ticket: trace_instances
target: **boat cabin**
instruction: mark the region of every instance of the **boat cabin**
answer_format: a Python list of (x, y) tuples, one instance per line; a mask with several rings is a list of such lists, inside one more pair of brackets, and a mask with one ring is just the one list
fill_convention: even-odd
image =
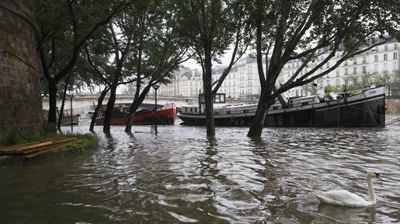
[(288, 101), (289, 106), (294, 107), (298, 107), (308, 105), (320, 103), (318, 96), (307, 96), (309, 97), (304, 97), (290, 98)]

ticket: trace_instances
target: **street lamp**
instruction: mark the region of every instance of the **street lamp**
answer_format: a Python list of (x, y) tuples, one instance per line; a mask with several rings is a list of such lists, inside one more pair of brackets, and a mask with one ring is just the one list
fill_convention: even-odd
[(154, 111), (157, 111), (157, 90), (159, 89), (160, 85), (156, 84), (155, 84), (152, 86), (155, 91), (155, 102)]

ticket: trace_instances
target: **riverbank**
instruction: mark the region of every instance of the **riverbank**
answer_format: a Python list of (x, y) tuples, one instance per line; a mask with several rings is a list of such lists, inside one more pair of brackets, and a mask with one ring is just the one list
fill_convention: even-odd
[(6, 145), (0, 145), (0, 157), (10, 157), (31, 158), (36, 157), (40, 155), (55, 152), (59, 152), (73, 150), (83, 150), (97, 147), (97, 138), (92, 135), (86, 134), (84, 135), (61, 135), (47, 136), (39, 140), (38, 139), (33, 141), (18, 144)]

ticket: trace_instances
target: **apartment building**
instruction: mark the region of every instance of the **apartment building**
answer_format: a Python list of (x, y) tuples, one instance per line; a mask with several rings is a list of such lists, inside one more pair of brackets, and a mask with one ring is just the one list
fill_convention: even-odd
[[(399, 75), (400, 69), (400, 42), (392, 41), (382, 45), (378, 46), (364, 53), (347, 60), (334, 70), (329, 73), (325, 76), (308, 85), (300, 87), (294, 88), (285, 93), (286, 97), (301, 96), (305, 96), (317, 93), (322, 95), (326, 86), (336, 86), (351, 85), (354, 80), (360, 80), (366, 77), (371, 78), (384, 75), (389, 76)], [(248, 56), (239, 61), (233, 68), (218, 92), (225, 93), (228, 98), (237, 99), (244, 99), (259, 95), (260, 91), (260, 85), (258, 75), (256, 58)], [(188, 68), (183, 68), (175, 73), (175, 77), (171, 84), (160, 87), (160, 94), (167, 96), (179, 96), (191, 98), (195, 98), (202, 90), (202, 82), (201, 71)], [(285, 65), (278, 79), (278, 83), (282, 84), (295, 73), (301, 65), (301, 62), (294, 60)], [(340, 57), (340, 51), (338, 54), (322, 67), (317, 72), (327, 69), (335, 64)], [(214, 69), (213, 76), (214, 81), (222, 74), (224, 67)], [(320, 55), (308, 68), (313, 68), (312, 64), (316, 64), (323, 60), (324, 55)], [(308, 71), (306, 67), (302, 73), (303, 74)]]

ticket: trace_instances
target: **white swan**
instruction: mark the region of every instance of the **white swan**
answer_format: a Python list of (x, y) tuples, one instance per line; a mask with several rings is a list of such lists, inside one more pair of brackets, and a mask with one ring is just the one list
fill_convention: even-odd
[(334, 190), (325, 192), (315, 193), (316, 196), (321, 202), (334, 205), (350, 207), (365, 207), (374, 206), (376, 203), (376, 197), (373, 185), (373, 179), (379, 177), (379, 173), (368, 172), (367, 178), (368, 182), (368, 200), (365, 199), (353, 193), (349, 192), (345, 190)]

